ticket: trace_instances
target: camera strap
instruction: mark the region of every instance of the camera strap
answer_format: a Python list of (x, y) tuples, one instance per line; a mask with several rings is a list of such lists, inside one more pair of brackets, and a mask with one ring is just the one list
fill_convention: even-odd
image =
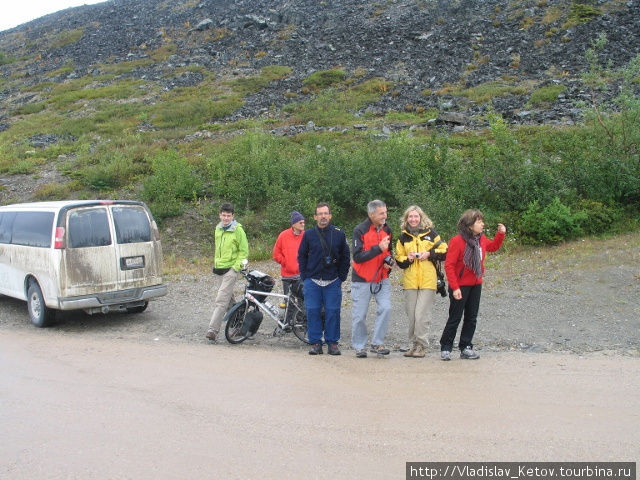
[[(318, 234), (321, 243), (323, 247), (323, 251), (324, 251), (326, 256), (330, 256), (333, 258), (332, 252), (330, 248), (327, 244), (325, 239), (321, 231), (317, 225), (315, 228)], [(331, 237), (331, 244), (332, 242), (332, 235)]]
[[(444, 275), (442, 271), (442, 265), (441, 267), (442, 262), (439, 260), (433, 260), (430, 255), (429, 261), (430, 260), (432, 262), (436, 270), (437, 276), (439, 278), (443, 280), (444, 280)], [(440, 240), (434, 244), (432, 248), (432, 251), (436, 251), (434, 250), (443, 242)]]

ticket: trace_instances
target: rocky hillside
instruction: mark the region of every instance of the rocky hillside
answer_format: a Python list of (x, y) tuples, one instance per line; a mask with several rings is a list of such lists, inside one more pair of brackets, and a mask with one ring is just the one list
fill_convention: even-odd
[[(511, 123), (570, 123), (580, 120), (580, 101), (589, 102), (589, 94), (579, 79), (587, 67), (585, 52), (603, 32), (608, 39), (600, 58), (615, 67), (623, 65), (640, 52), (640, 0), (539, 0), (516, 2), (505, 0), (295, 0), (112, 0), (99, 4), (70, 9), (46, 16), (0, 34), (0, 131), (8, 129), (17, 121), (10, 113), (36, 99), (26, 86), (49, 82), (61, 82), (102, 73), (105, 65), (151, 58), (125, 74), (132, 77), (160, 82), (166, 90), (199, 84), (203, 74), (183, 69), (187, 66), (200, 66), (219, 75), (245, 76), (269, 65), (287, 65), (292, 74), (246, 96), (244, 104), (225, 120), (255, 117), (271, 109), (277, 109), (307, 93), (303, 81), (315, 72), (338, 67), (358, 79), (382, 78), (390, 82), (393, 88), (363, 110), (379, 113), (436, 108), (442, 121), (472, 128), (489, 103), (468, 94), (470, 88), (488, 84), (501, 93), (493, 98), (493, 108)], [(548, 85), (564, 85), (554, 101), (530, 104), (531, 86), (538, 88)], [(10, 82), (10, 78), (21, 78), (21, 82)]]

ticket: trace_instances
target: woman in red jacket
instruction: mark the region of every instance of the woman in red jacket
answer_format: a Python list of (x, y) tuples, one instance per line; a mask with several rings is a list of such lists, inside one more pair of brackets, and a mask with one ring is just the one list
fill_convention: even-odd
[(449, 293), (450, 303), (448, 319), (440, 340), (441, 348), (441, 359), (446, 361), (451, 360), (451, 353), (458, 326), (464, 314), (464, 319), (459, 341), (460, 359), (478, 359), (479, 355), (474, 351), (472, 342), (476, 327), (476, 323), (481, 294), (485, 255), (487, 251), (494, 252), (498, 250), (502, 244), (506, 234), (506, 227), (502, 224), (498, 224), (498, 229), (494, 239), (490, 240), (483, 234), (484, 226), (483, 213), (475, 208), (464, 212), (457, 224), (459, 233), (450, 240), (445, 263), (445, 270), (449, 286)]

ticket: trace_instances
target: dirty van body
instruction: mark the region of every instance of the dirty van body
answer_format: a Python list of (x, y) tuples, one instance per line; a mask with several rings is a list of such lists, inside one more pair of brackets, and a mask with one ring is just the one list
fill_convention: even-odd
[(117, 311), (136, 313), (144, 311), (150, 299), (167, 294), (167, 287), (162, 282), (162, 252), (158, 229), (149, 210), (143, 202), (132, 201), (89, 200), (85, 201), (64, 201), (17, 204), (0, 207), (0, 294), (27, 301), (30, 319), (36, 326), (45, 327), (52, 321), (56, 310), (83, 310), (90, 314)]

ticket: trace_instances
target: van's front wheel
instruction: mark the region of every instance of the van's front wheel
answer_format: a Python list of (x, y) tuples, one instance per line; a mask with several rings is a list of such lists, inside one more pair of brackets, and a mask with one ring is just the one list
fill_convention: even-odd
[(42, 292), (37, 282), (33, 281), (29, 285), (27, 293), (27, 301), (29, 316), (32, 323), (36, 326), (41, 328), (49, 326), (55, 315), (54, 310), (50, 309), (46, 306)]

